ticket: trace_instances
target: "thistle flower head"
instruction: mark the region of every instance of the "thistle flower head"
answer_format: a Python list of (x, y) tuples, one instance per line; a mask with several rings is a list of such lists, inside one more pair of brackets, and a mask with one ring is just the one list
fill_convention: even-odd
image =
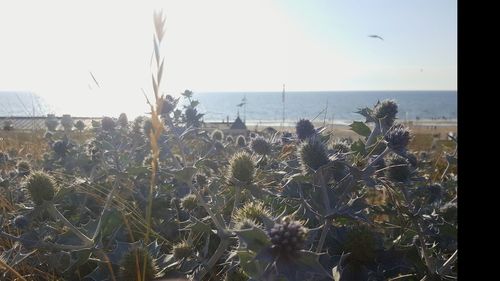
[(388, 168), (384, 171), (386, 171), (386, 176), (390, 179), (399, 182), (405, 182), (411, 178), (411, 174), (412, 174), (409, 161), (401, 156), (395, 155), (394, 156), (390, 157), (387, 162)]
[(186, 241), (183, 241), (178, 243), (173, 246), (173, 254), (176, 259), (181, 259), (189, 257), (193, 252), (193, 250), (190, 244)]
[(230, 159), (229, 164), (229, 173), (228, 177), (230, 181), (234, 178), (239, 181), (247, 184), (251, 183), (254, 177), (255, 171), (255, 164), (251, 156), (245, 152), (241, 152), (236, 154)]
[(66, 130), (71, 130), (74, 124), (71, 115), (67, 114), (64, 114), (61, 119), (61, 124), (64, 128)]
[(118, 124), (122, 127), (127, 127), (128, 125), (128, 118), (126, 114), (127, 113), (121, 113), (119, 116), (118, 120)]
[(235, 221), (240, 222), (247, 220), (249, 220), (260, 224), (264, 224), (265, 218), (271, 218), (271, 214), (270, 212), (261, 201), (250, 201), (237, 210), (235, 214)]
[(239, 135), (236, 140), (237, 145), (241, 147), (245, 147), (246, 145), (246, 140), (244, 136), (243, 135)]
[(234, 228), (238, 230), (249, 229), (253, 228), (254, 227), (260, 227), (260, 226), (257, 222), (250, 219), (244, 218), (246, 219), (240, 220), (242, 221), (237, 221)]
[(34, 203), (37, 205), (41, 205), (45, 201), (51, 201), (55, 195), (56, 185), (54, 179), (46, 173), (37, 171), (32, 173), (28, 178), (26, 182), (26, 187), (28, 190)]
[(292, 141), (292, 134), (289, 132), (284, 132), (281, 137), (281, 143), (285, 144), (293, 142)]
[(54, 114), (48, 114), (48, 115), (45, 121), (45, 124), (49, 132), (50, 131), (55, 131), (59, 123), (58, 119), (56, 118)]
[(20, 176), (24, 176), (29, 175), (29, 174), (31, 170), (31, 166), (29, 162), (25, 161), (20, 161), (17, 165), (17, 169)]
[(267, 140), (261, 137), (257, 137), (257, 138), (252, 139), (250, 146), (252, 150), (256, 153), (260, 155), (266, 155), (270, 153), (271, 147), (271, 146)]
[(99, 128), (100, 126), (100, 122), (96, 120), (92, 120), (91, 122), (91, 126), (94, 128)]
[(376, 105), (374, 109), (373, 113), (376, 118), (380, 120), (388, 127), (392, 126), (396, 118), (396, 116), (398, 112), (398, 107), (397, 103), (393, 100), (384, 100)]
[[(137, 281), (137, 276), (141, 276), (145, 270), (145, 276), (144, 281), (150, 281), (154, 280), (155, 276), (158, 271), (155, 261), (151, 255), (146, 249), (141, 247), (133, 250), (126, 254), (124, 256), (120, 264), (121, 265), (119, 275), (120, 273), (120, 280), (127, 281)], [(146, 261), (146, 264), (143, 263)]]
[(67, 143), (61, 140), (58, 140), (52, 144), (52, 147), (56, 155), (61, 157), (63, 156), (67, 153), (68, 149)]
[(303, 172), (306, 173), (312, 170), (315, 171), (319, 169), (322, 166), (328, 163), (329, 159), (324, 145), (318, 138), (314, 137), (313, 138), (309, 138), (305, 141), (300, 144), (298, 151), (299, 160), (301, 164)]
[(195, 194), (190, 194), (181, 199), (181, 205), (184, 210), (189, 211), (194, 210), (198, 205), (198, 200)]
[(279, 255), (290, 257), (294, 255), (299, 250), (303, 249), (307, 236), (307, 229), (298, 221), (293, 220), (289, 217), (285, 217), (280, 223), (275, 224), (275, 226), (270, 230), (269, 235), (274, 248), (277, 250)]
[(170, 95), (166, 95), (164, 99), (163, 104), (161, 110), (161, 115), (167, 115), (174, 111), (176, 107), (179, 100), (178, 98), (176, 99)]
[(396, 124), (390, 129), (384, 137), (388, 147), (394, 150), (401, 150), (407, 147), (411, 139), (411, 134), (408, 128), (402, 124)]
[(332, 143), (331, 148), (334, 152), (335, 153), (346, 153), (350, 151), (350, 146), (347, 142), (339, 140)]
[(82, 120), (78, 120), (75, 124), (75, 128), (80, 131), (83, 131), (85, 128), (85, 124)]
[(296, 133), (299, 140), (304, 140), (312, 136), (316, 133), (314, 126), (308, 119), (301, 119), (297, 122), (296, 127)]
[(22, 215), (17, 215), (13, 220), (14, 226), (17, 228), (21, 229), (25, 229), (29, 226), (30, 222), (28, 218), (26, 216)]
[(9, 155), (8, 154), (4, 152), (0, 152), (0, 165), (4, 165), (8, 163), (9, 159)]
[(110, 117), (103, 117), (101, 121), (101, 126), (104, 131), (113, 131), (116, 125), (115, 121)]
[(217, 129), (213, 131), (211, 135), (212, 140), (221, 141), (222, 141), (224, 137), (224, 133), (220, 130)]

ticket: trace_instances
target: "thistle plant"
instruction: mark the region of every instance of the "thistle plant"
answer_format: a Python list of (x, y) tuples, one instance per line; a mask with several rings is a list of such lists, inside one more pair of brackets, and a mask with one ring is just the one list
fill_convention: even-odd
[(253, 180), (255, 173), (255, 164), (252, 158), (247, 152), (241, 152), (236, 154), (231, 158), (229, 162), (228, 177), (229, 182), (232, 182), (233, 178), (240, 182), (246, 184), (250, 184)]
[(193, 253), (193, 247), (186, 241), (181, 241), (173, 246), (173, 254), (174, 258), (179, 259), (184, 259), (190, 257)]
[(271, 215), (270, 211), (266, 208), (262, 202), (258, 201), (254, 202), (252, 201), (247, 203), (237, 210), (234, 217), (235, 221), (239, 222), (250, 221), (255, 222), (253, 223), (264, 225), (266, 221), (271, 219)]
[(196, 196), (197, 195), (191, 194), (189, 195), (187, 195), (181, 199), (181, 205), (183, 209), (187, 211), (191, 211), (195, 209), (198, 205), (198, 200)]
[(80, 132), (81, 132), (85, 129), (86, 125), (85, 124), (82, 120), (78, 120), (75, 124), (75, 128)]
[(297, 122), (296, 126), (296, 130), (297, 138), (300, 140), (304, 140), (312, 136), (316, 133), (314, 126), (308, 119), (301, 119)]
[(240, 135), (239, 135), (236, 140), (237, 145), (240, 147), (245, 147), (246, 145), (246, 140), (244, 136)]
[(103, 117), (101, 121), (101, 128), (105, 131), (113, 131), (115, 129), (116, 125), (115, 121), (110, 117)]
[(46, 201), (51, 201), (55, 194), (57, 187), (54, 180), (51, 176), (47, 174), (42, 172), (37, 171), (32, 173), (26, 181), (25, 186), (29, 192), (33, 201), (37, 205), (42, 205)]
[(411, 139), (411, 134), (407, 127), (402, 124), (396, 124), (388, 131), (384, 138), (387, 143), (388, 147), (395, 151), (400, 151), (405, 150), (408, 145)]
[(267, 140), (261, 137), (257, 137), (257, 138), (251, 140), (250, 146), (252, 150), (256, 153), (260, 155), (268, 155), (271, 151), (271, 146)]
[[(147, 280), (175, 278), (198, 280), (365, 280), (393, 280), (407, 277), (419, 280), (456, 278), (457, 240), (457, 200), (456, 137), (450, 147), (435, 143), (446, 154), (443, 160), (441, 151), (428, 151), (427, 162), (412, 157), (414, 144), (407, 128), (395, 123), (397, 107), (394, 101), (384, 101), (361, 112), (373, 126), (369, 127), (360, 121), (350, 126), (360, 137), (354, 141), (338, 139), (326, 130), (315, 130), (310, 121), (302, 120), (297, 133), (298, 142), (291, 134), (275, 134), (263, 143), (257, 133), (253, 133), (248, 148), (244, 135), (236, 137), (237, 147), (214, 139), (202, 128), (194, 126), (199, 115), (191, 90), (181, 93), (189, 103), (181, 109), (176, 97), (161, 95), (165, 60), (159, 55), (165, 32), (164, 16), (155, 12), (152, 89), (148, 115), (135, 119), (130, 129), (122, 129), (126, 123), (104, 118), (85, 134), (78, 134), (74, 142), (54, 132), (47, 140), (47, 151), (35, 151), (30, 147), (0, 147), (0, 200), (3, 212), (0, 218), (0, 247), (4, 254), (0, 257), (1, 279), (80, 280)], [(254, 157), (265, 154), (266, 165), (258, 165)]]
[(387, 167), (386, 172), (387, 177), (394, 181), (399, 182), (405, 182), (409, 180), (410, 180), (412, 173), (409, 161), (406, 159), (402, 157), (397, 155), (394, 155), (388, 159)]
[(211, 135), (212, 139), (216, 141), (222, 141), (224, 138), (224, 133), (220, 130), (217, 129), (213, 131)]
[(382, 124), (382, 126), (385, 130), (393, 125), (397, 115), (398, 111), (398, 107), (397, 103), (393, 100), (384, 100), (381, 102), (377, 103), (377, 104), (374, 109), (373, 113), (375, 118)]
[(47, 128), (48, 131), (55, 131), (59, 123), (58, 119), (56, 118), (54, 114), (48, 114), (46, 120), (45, 119), (45, 124)]
[(304, 248), (304, 244), (307, 236), (307, 230), (299, 221), (295, 221), (288, 217), (286, 217), (279, 223), (278, 223), (270, 230), (269, 235), (271, 237), (271, 241), (273, 245), (273, 249), (276, 250), (277, 254), (281, 256), (288, 257), (292, 257), (298, 251)]
[(68, 114), (64, 114), (61, 119), (61, 124), (63, 127), (65, 132), (70, 132), (74, 124), (72, 117)]
[(317, 138), (310, 138), (301, 143), (298, 149), (298, 156), (301, 164), (302, 170), (305, 173), (318, 170), (320, 167), (329, 163), (329, 159), (326, 150), (325, 145)]
[(17, 165), (18, 174), (21, 176), (26, 176), (30, 174), (31, 170), (31, 166), (29, 162), (25, 161), (20, 161)]

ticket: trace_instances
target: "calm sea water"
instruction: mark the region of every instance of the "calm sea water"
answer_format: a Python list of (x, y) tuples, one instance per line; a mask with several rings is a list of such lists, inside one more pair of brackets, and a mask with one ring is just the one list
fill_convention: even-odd
[[(373, 106), (378, 100), (389, 99), (395, 99), (399, 105), (399, 111), (398, 118), (403, 120), (430, 119), (457, 119), (457, 91), (371, 91), (367, 92), (285, 92), (285, 117), (286, 123), (293, 123), (302, 118), (316, 119), (316, 121), (323, 121), (346, 124), (356, 120), (363, 120), (363, 117), (355, 112), (360, 108)], [(282, 92), (267, 92), (227, 93), (201, 93), (194, 96), (200, 101), (200, 110), (205, 113), (205, 121), (221, 121), (229, 116), (230, 120), (234, 119), (239, 111), (240, 117), (246, 119), (248, 123), (280, 123), (283, 117)], [(244, 107), (237, 107), (246, 96), (246, 113)]]
[[(395, 99), (399, 105), (399, 111), (398, 118), (402, 120), (429, 119), (457, 119), (457, 91), (366, 91), (364, 92), (285, 92), (285, 117), (286, 123), (292, 124), (301, 118), (315, 119), (318, 123), (324, 121), (345, 124), (357, 120), (363, 120), (362, 116), (354, 112), (359, 108), (373, 106), (378, 100), (389, 99)], [(209, 92), (205, 93), (194, 93), (194, 99), (200, 100), (199, 111), (205, 113), (204, 121), (209, 122), (214, 121), (221, 122), (229, 117), (230, 121), (234, 120), (239, 112), (240, 117), (250, 124), (280, 124), (283, 113), (282, 92), (227, 92), (221, 93)], [(38, 96), (27, 93), (12, 93), (0, 92), (0, 116), (32, 116), (34, 108), (36, 117), (54, 111), (50, 109), (61, 105), (50, 106)], [(102, 116), (108, 114), (105, 112), (89, 112), (87, 116)], [(245, 96), (246, 98), (246, 106), (237, 107)], [(54, 112), (59, 115), (72, 112)], [(132, 117), (135, 113), (130, 113), (125, 110)]]

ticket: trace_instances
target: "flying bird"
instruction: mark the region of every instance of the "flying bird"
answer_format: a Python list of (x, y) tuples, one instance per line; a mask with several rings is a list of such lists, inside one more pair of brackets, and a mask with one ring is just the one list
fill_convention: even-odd
[(368, 35), (368, 37), (375, 38), (377, 38), (383, 41), (385, 40), (380, 36), (378, 35)]
[(92, 73), (92, 72), (89, 71), (89, 72), (93, 79), (96, 85), (100, 88), (100, 86), (98, 82)]

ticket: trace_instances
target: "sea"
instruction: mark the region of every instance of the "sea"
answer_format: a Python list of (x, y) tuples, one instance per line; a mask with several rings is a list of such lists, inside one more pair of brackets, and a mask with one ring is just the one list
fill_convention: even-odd
[[(285, 119), (285, 125), (293, 124), (301, 118), (305, 118), (318, 122), (333, 124), (349, 124), (353, 121), (362, 121), (363, 117), (355, 112), (362, 108), (370, 107), (385, 99), (393, 99), (399, 104), (398, 118), (403, 121), (424, 120), (445, 120), (452, 121), (457, 120), (457, 91), (316, 91), (284, 92), (206, 92), (194, 93), (193, 99), (199, 100), (198, 111), (204, 114), (203, 118), (205, 122), (231, 122), (238, 116), (249, 125), (280, 125)], [(24, 92), (0, 92), (0, 117), (29, 116), (43, 116), (48, 113), (65, 114), (71, 114), (71, 112), (59, 112), (53, 108), (61, 107), (61, 105), (50, 105), (41, 97), (34, 93)], [(89, 111), (86, 117), (100, 117), (105, 116), (107, 112), (97, 112)], [(181, 98), (181, 106), (187, 102)], [(128, 118), (138, 115), (131, 113)]]

